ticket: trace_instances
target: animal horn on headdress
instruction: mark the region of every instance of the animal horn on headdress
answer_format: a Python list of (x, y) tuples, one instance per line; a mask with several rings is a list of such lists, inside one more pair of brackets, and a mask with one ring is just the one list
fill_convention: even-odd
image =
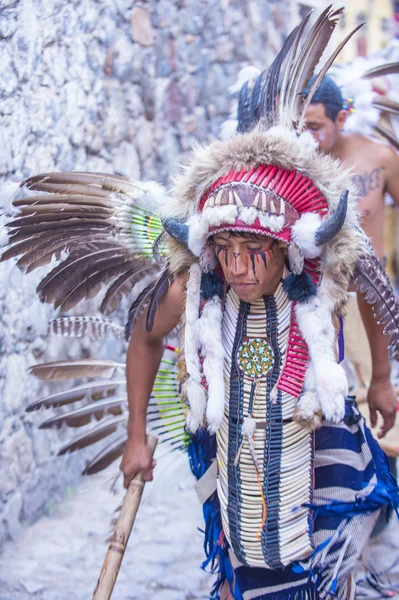
[(315, 233), (315, 242), (316, 246), (322, 246), (334, 238), (343, 226), (346, 217), (348, 197), (349, 192), (346, 189), (342, 194), (336, 211), (322, 223)]
[(188, 247), (188, 237), (189, 231), (187, 225), (176, 219), (171, 218), (167, 218), (162, 221), (163, 226), (166, 232), (178, 242)]

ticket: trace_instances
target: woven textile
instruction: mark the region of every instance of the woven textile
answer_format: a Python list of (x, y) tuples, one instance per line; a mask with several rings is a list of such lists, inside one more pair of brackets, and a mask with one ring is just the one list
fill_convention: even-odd
[[(326, 423), (315, 434), (315, 487), (313, 497), (313, 541), (315, 549), (307, 561), (296, 563), (282, 570), (254, 569), (240, 565), (235, 556), (231, 559), (235, 567), (236, 581), (243, 600), (307, 599), (335, 597), (341, 600), (354, 597), (354, 588), (348, 589), (350, 574), (370, 534), (378, 515), (380, 506), (390, 503), (398, 506), (398, 488), (389, 473), (386, 458), (362, 420), (351, 425)], [(347, 402), (347, 421), (353, 422), (356, 409), (351, 402)]]

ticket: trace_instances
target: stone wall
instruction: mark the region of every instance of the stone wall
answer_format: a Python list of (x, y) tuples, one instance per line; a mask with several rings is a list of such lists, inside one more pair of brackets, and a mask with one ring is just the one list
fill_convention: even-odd
[[(265, 0), (154, 0), (133, 3), (125, 0), (2, 0), (0, 7), (0, 178), (17, 180), (35, 173), (52, 170), (85, 170), (113, 172), (133, 178), (150, 178), (165, 182), (196, 140), (205, 141), (218, 134), (220, 123), (229, 115), (230, 103), (227, 93), (241, 67), (251, 63), (262, 68), (270, 63), (296, 16), (296, 3)], [(45, 390), (27, 374), (27, 367), (34, 362), (79, 355), (83, 350), (79, 343), (65, 345), (62, 340), (45, 339), (46, 323), (52, 312), (37, 301), (34, 289), (39, 277), (36, 272), (24, 278), (13, 264), (0, 264), (0, 545), (7, 536), (16, 536), (22, 524), (31, 522), (72, 484), (76, 483), (83, 459), (75, 456), (54, 460), (53, 454), (60, 445), (60, 436), (36, 429), (37, 416), (24, 412), (25, 406)], [(0, 225), (4, 225), (5, 215), (0, 215)]]

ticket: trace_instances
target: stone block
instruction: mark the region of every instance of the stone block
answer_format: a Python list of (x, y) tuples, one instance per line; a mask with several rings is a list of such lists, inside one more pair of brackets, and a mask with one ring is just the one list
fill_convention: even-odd
[(133, 41), (138, 43), (143, 46), (151, 46), (155, 40), (155, 28), (152, 26), (150, 14), (146, 9), (137, 6), (133, 8), (131, 17), (132, 37)]

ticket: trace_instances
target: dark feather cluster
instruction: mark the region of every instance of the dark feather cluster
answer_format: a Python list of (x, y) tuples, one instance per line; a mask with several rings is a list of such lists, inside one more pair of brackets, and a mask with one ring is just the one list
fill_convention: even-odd
[(250, 131), (260, 120), (267, 129), (277, 122), (277, 112), (282, 121), (287, 118), (298, 127), (298, 132), (302, 130), (306, 110), (326, 73), (343, 47), (358, 28), (351, 32), (326, 61), (312, 84), (306, 97), (300, 93), (305, 90), (330, 40), (343, 9), (334, 10), (330, 4), (320, 15), (306, 36), (305, 31), (310, 17), (310, 13), (297, 28), (292, 31), (269, 69), (260, 74), (251, 93), (246, 82), (239, 94), (237, 115), (239, 132)]
[(393, 290), (388, 277), (374, 253), (370, 253), (365, 257), (358, 261), (353, 280), (358, 289), (368, 303), (372, 305), (375, 316), (379, 322), (384, 325), (384, 333), (390, 337), (390, 345), (392, 352), (392, 359), (399, 360), (399, 307)]

